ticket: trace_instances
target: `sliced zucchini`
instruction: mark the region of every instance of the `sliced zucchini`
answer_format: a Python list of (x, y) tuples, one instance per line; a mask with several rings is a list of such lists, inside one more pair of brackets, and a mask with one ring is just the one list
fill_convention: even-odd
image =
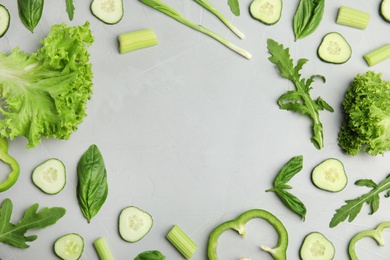
[(36, 167), (33, 171), (32, 176), (32, 180), (35, 185), (44, 192), (48, 194), (56, 194), (60, 192), (64, 187), (66, 183), (66, 170), (65, 166), (62, 161), (56, 158), (51, 158)]
[(123, 0), (93, 0), (90, 7), (91, 9), (92, 14), (97, 18), (103, 22), (107, 24), (117, 24), (122, 18), (124, 14)]
[(312, 232), (305, 237), (300, 250), (300, 255), (302, 260), (330, 260), (334, 259), (335, 253), (335, 248), (332, 242), (329, 240), (322, 234), (318, 232)]
[(343, 190), (346, 187), (348, 180), (343, 163), (337, 159), (330, 158), (325, 160), (319, 164), (313, 169), (312, 174), (312, 183), (319, 188), (327, 191), (336, 192)]
[(280, 19), (282, 12), (282, 7), (283, 5), (282, 0), (253, 0), (249, 8), (250, 13), (253, 18), (267, 25), (272, 25), (278, 22)]
[(390, 22), (390, 0), (382, 0), (380, 7), (380, 13), (381, 17), (387, 22)]
[(0, 39), (6, 33), (9, 27), (10, 23), (10, 15), (8, 11), (4, 6), (0, 4)]
[(70, 233), (63, 236), (62, 236), (56, 240), (54, 244), (54, 248), (55, 254), (59, 257), (64, 260), (75, 260), (80, 259), (84, 249), (84, 241), (82, 237), (78, 234), (74, 233)]
[(128, 242), (136, 242), (142, 239), (151, 229), (153, 224), (153, 220), (150, 214), (134, 206), (130, 206), (122, 210), (119, 217), (119, 232), (122, 239)]
[(323, 61), (330, 63), (336, 64), (340, 64), (344, 63), (348, 61), (352, 55), (352, 51), (351, 47), (344, 37), (340, 33), (336, 32), (332, 32), (325, 35), (322, 39), (317, 51), (319, 58)]

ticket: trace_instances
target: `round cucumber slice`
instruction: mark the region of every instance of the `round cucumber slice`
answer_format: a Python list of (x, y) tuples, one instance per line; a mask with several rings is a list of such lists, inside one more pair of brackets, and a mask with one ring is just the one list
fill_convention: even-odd
[(282, 12), (282, 0), (253, 0), (249, 8), (250, 13), (253, 18), (267, 25), (272, 25), (278, 22), (280, 19)]
[(337, 159), (333, 158), (329, 158), (319, 164), (313, 169), (312, 174), (312, 181), (314, 185), (323, 190), (334, 192), (337, 192), (342, 190), (347, 186), (348, 180), (343, 163)]
[(8, 11), (4, 6), (0, 4), (0, 38), (6, 33), (9, 27), (10, 23), (10, 15)]
[(103, 22), (107, 24), (117, 24), (122, 18), (124, 14), (123, 0), (93, 0), (90, 7), (93, 15), (97, 18)]
[(322, 234), (318, 232), (312, 232), (306, 236), (302, 244), (300, 251), (300, 255), (302, 260), (330, 260), (334, 259), (335, 253), (335, 248), (332, 242), (329, 240)]
[(321, 60), (329, 63), (338, 64), (342, 64), (346, 62), (350, 59), (352, 55), (352, 51), (351, 47), (347, 41), (340, 33), (336, 32), (332, 32), (325, 35), (322, 40), (318, 48), (317, 53)]
[(128, 242), (136, 242), (142, 239), (151, 229), (153, 224), (153, 220), (150, 214), (134, 206), (130, 206), (122, 210), (119, 217), (119, 232), (122, 239)]
[(84, 241), (82, 237), (78, 234), (74, 233), (70, 233), (63, 236), (57, 239), (54, 244), (54, 250), (57, 256), (64, 260), (76, 260), (80, 258), (83, 252), (84, 248)]
[(380, 13), (381, 17), (387, 22), (390, 22), (390, 0), (382, 0), (380, 7)]
[(64, 164), (59, 159), (55, 158), (51, 158), (36, 167), (33, 171), (32, 176), (32, 180), (35, 185), (44, 192), (48, 194), (56, 194), (60, 192), (64, 187), (66, 183), (66, 169)]

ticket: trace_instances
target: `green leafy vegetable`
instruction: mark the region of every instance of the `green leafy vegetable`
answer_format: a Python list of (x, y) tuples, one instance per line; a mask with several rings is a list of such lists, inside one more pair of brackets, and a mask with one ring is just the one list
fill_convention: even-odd
[(302, 79), (300, 72), (303, 66), (308, 60), (306, 59), (299, 59), (297, 65), (294, 66), (293, 61), (290, 57), (289, 48), (285, 49), (283, 45), (278, 43), (272, 39), (268, 39), (267, 42), (268, 49), (270, 54), (269, 60), (276, 65), (281, 76), (292, 81), (296, 89), (297, 90), (291, 90), (282, 95), (278, 100), (278, 104), (281, 109), (302, 113), (300, 114), (308, 116), (312, 119), (312, 123), (313, 136), (310, 140), (317, 149), (322, 149), (324, 145), (323, 127), (319, 115), (319, 110), (327, 110), (333, 113), (333, 109), (326, 101), (319, 97), (314, 101), (310, 95), (311, 85), (316, 77), (317, 77), (325, 81), (325, 77), (321, 75), (314, 75), (307, 79)]
[(304, 204), (294, 195), (286, 191), (293, 188), (287, 184), (292, 178), (297, 173), (302, 170), (303, 166), (303, 156), (296, 156), (291, 159), (285, 164), (277, 175), (273, 183), (273, 188), (267, 190), (267, 192), (275, 192), (287, 207), (289, 208), (304, 219), (306, 214), (306, 208)]
[(293, 21), (293, 25), (295, 40), (306, 37), (314, 32), (319, 26), (322, 19), (325, 7), (325, 0), (300, 0), (299, 4), (294, 16)]
[(92, 218), (96, 215), (104, 203), (107, 197), (108, 193), (107, 174), (103, 158), (97, 146), (92, 144), (85, 153), (84, 153), (79, 161), (77, 168), (78, 181), (77, 188), (77, 196), (80, 208), (86, 219), (90, 222)]
[(20, 168), (19, 164), (8, 152), (8, 143), (7, 139), (3, 138), (0, 135), (0, 161), (2, 161), (7, 164), (11, 167), (11, 172), (9, 173), (7, 178), (2, 181), (0, 181), (0, 192), (6, 191), (14, 185), (18, 179), (20, 172)]
[(71, 20), (72, 21), (74, 17), (74, 13), (75, 9), (74, 5), (73, 0), (65, 0), (66, 4), (66, 11), (68, 15), (69, 20)]
[(228, 4), (232, 13), (237, 16), (241, 15), (240, 14), (240, 10), (239, 1), (237, 0), (228, 0)]
[(165, 260), (166, 258), (160, 251), (154, 250), (149, 250), (144, 252), (143, 252), (137, 255), (134, 259), (135, 260)]
[(11, 200), (7, 198), (3, 202), (0, 208), (0, 242), (8, 244), (16, 247), (23, 248), (27, 248), (30, 246), (25, 242), (31, 242), (37, 239), (37, 235), (33, 235), (25, 236), (26, 232), (31, 229), (44, 228), (48, 226), (56, 223), (59, 219), (63, 217), (66, 212), (65, 209), (60, 207), (44, 208), (37, 212), (39, 206), (37, 203), (32, 205), (26, 210), (22, 219), (16, 224), (10, 222), (11, 218), (11, 214), (13, 209), (13, 205)]
[(25, 136), (28, 141), (27, 147), (32, 148), (39, 144), (42, 138), (49, 138), (68, 139), (71, 133), (75, 131), (86, 115), (86, 104), (92, 93), (92, 66), (89, 62), (89, 54), (87, 47), (91, 45), (94, 39), (91, 33), (88, 21), (82, 26), (68, 27), (64, 24), (53, 25), (47, 37), (40, 42), (44, 45), (36, 53), (26, 54), (15, 47), (10, 55), (0, 54), (0, 135), (12, 139), (18, 136)]
[(43, 11), (44, 4), (44, 0), (19, 0), (17, 1), (18, 5), (19, 16), (23, 24), (24, 24), (32, 33), (39, 22), (41, 18)]

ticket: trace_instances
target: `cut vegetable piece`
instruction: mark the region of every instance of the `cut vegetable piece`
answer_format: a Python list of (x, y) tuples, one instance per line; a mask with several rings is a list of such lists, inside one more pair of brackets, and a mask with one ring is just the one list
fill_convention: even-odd
[(315, 186), (323, 190), (334, 192), (337, 192), (342, 190), (347, 186), (348, 180), (345, 170), (344, 166), (340, 160), (333, 158), (329, 158), (319, 164), (313, 169), (312, 174), (312, 180)]
[(174, 225), (168, 233), (166, 237), (172, 244), (186, 259), (190, 259), (196, 250), (197, 246), (195, 242), (178, 226)]
[(368, 53), (363, 56), (366, 62), (369, 66), (373, 66), (389, 58), (390, 58), (390, 44), (386, 44)]
[(91, 9), (92, 14), (97, 18), (103, 22), (107, 24), (116, 24), (123, 18), (124, 12), (123, 4), (123, 0), (93, 0), (90, 7)]
[(382, 0), (380, 7), (380, 13), (381, 17), (387, 22), (390, 22), (390, 0)]
[(369, 22), (370, 18), (370, 14), (359, 10), (344, 6), (341, 6), (339, 9), (337, 18), (336, 23), (360, 29), (365, 29), (367, 26)]
[(272, 25), (278, 22), (280, 19), (282, 12), (282, 0), (253, 0), (249, 8), (251, 16), (255, 19), (267, 25)]
[(352, 55), (352, 48), (344, 37), (340, 33), (332, 32), (325, 35), (322, 40), (319, 46), (317, 51), (318, 55), (321, 60), (329, 63), (338, 64), (342, 64), (348, 61)]
[(70, 233), (63, 236), (59, 238), (55, 241), (54, 248), (56, 255), (62, 259), (67, 260), (76, 260), (80, 258), (83, 252), (84, 248), (84, 241), (82, 237), (78, 234), (74, 233)]
[(3, 162), (11, 167), (11, 171), (8, 175), (7, 178), (2, 181), (0, 181), (0, 192), (6, 191), (7, 190), (13, 186), (16, 182), (17, 181), (20, 174), (20, 166), (18, 162), (8, 153), (8, 141), (7, 139), (0, 136), (0, 163)]
[(6, 8), (6, 7), (0, 4), (0, 39), (6, 33), (9, 27), (10, 23), (10, 16), (9, 12)]
[(56, 158), (51, 158), (39, 165), (33, 170), (32, 177), (33, 183), (40, 189), (44, 192), (48, 194), (56, 194), (60, 192), (65, 186), (66, 182), (66, 170), (65, 166), (62, 161)]
[(119, 51), (121, 54), (133, 51), (140, 49), (149, 47), (157, 45), (158, 43), (157, 37), (152, 29), (142, 29), (144, 30), (139, 30), (121, 34), (118, 36), (119, 46)]
[(114, 259), (108, 246), (104, 238), (102, 237), (101, 237), (97, 239), (93, 244), (98, 254), (100, 260), (112, 260)]
[(334, 258), (335, 254), (335, 248), (332, 242), (329, 240), (322, 234), (318, 232), (312, 232), (306, 236), (302, 244), (300, 251), (300, 255), (302, 260), (313, 260), (317, 259), (326, 260), (330, 260)]
[(119, 217), (119, 232), (122, 239), (128, 242), (136, 242), (142, 239), (151, 229), (153, 224), (153, 220), (150, 214), (134, 206), (130, 206), (122, 210)]

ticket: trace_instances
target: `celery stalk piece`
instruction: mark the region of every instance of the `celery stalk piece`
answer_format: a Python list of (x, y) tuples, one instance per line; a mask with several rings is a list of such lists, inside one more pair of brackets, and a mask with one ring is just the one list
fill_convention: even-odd
[(174, 225), (170, 231), (168, 233), (166, 237), (173, 245), (186, 259), (190, 259), (194, 253), (197, 248), (197, 245), (188, 236), (181, 228), (176, 225)]
[(243, 39), (245, 38), (245, 35), (236, 27), (227, 19), (226, 19), (224, 15), (219, 11), (207, 0), (193, 0), (207, 10), (213, 14), (219, 19), (234, 33), (240, 38)]
[(100, 260), (112, 260), (114, 259), (106, 242), (104, 238), (102, 237), (101, 237), (97, 239), (93, 244), (98, 254)]
[(386, 44), (368, 53), (363, 56), (367, 64), (370, 66), (376, 65), (376, 64), (385, 60), (386, 59), (390, 58), (390, 44)]
[(118, 37), (119, 47), (119, 51), (121, 54), (140, 49), (157, 45), (158, 44), (158, 40), (153, 30), (151, 29), (142, 29), (144, 30), (139, 30), (121, 34)]
[(172, 8), (158, 0), (139, 0), (143, 3), (167, 15), (181, 23), (195, 30), (205, 34), (214, 39), (218, 41), (222, 44), (239, 54), (248, 59), (252, 58), (251, 54), (245, 50), (235, 45), (219, 35), (201, 25), (196, 24), (192, 22), (181, 14)]
[(336, 23), (360, 29), (365, 29), (367, 26), (369, 22), (370, 18), (370, 14), (359, 10), (344, 6), (341, 6), (339, 9), (337, 18)]

